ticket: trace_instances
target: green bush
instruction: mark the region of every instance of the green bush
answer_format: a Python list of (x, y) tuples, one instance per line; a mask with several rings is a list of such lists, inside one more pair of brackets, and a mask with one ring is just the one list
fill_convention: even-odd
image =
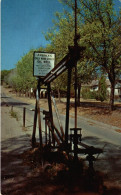
[(103, 102), (105, 100), (107, 100), (107, 95), (106, 94), (102, 94), (100, 91), (98, 91), (95, 97), (95, 99), (100, 101)]
[(97, 95), (97, 98), (96, 99), (100, 100), (102, 102), (107, 99), (107, 89), (106, 80), (104, 76), (102, 75), (99, 81), (99, 87)]
[(90, 88), (86, 87), (84, 89), (83, 87), (81, 94), (82, 94), (82, 98), (85, 99), (95, 99), (97, 93), (94, 91), (90, 91)]

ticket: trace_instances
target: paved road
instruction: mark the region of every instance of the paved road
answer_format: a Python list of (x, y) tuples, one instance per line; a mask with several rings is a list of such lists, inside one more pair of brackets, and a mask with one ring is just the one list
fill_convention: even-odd
[[(121, 131), (121, 130), (119, 127), (108, 125), (105, 124), (91, 119), (82, 117), (78, 117), (78, 127), (81, 128), (82, 128), (82, 138), (85, 142), (86, 141), (86, 137), (95, 137), (101, 140), (102, 141), (111, 143), (117, 145), (121, 146), (121, 133), (118, 132)], [(34, 110), (34, 105), (31, 105), (24, 102), (19, 101), (16, 99), (6, 95), (5, 93), (2, 93), (1, 98), (2, 96), (2, 104), (8, 104), (6, 105), (12, 106), (18, 108), (22, 110), (21, 108), (26, 107), (27, 109), (27, 115), (29, 114), (29, 117), (27, 116), (28, 120), (33, 124), (33, 122), (34, 112), (31, 110)], [(71, 113), (70, 118), (70, 125), (69, 123), (70, 128), (73, 128), (74, 126), (74, 117)], [(64, 130), (65, 127), (65, 115), (60, 115), (60, 119)], [(56, 115), (54, 112), (54, 123), (56, 124), (57, 128), (59, 128), (58, 119), (57, 121)], [(41, 113), (41, 119), (43, 130), (44, 128), (43, 113), (42, 115)], [(43, 111), (44, 108), (40, 110)]]
[[(93, 120), (82, 117), (78, 117), (78, 127), (82, 127), (82, 141), (88, 145), (92, 145), (96, 147), (104, 148), (104, 152), (99, 157), (95, 164), (95, 168), (104, 172), (107, 176), (106, 180), (105, 178), (105, 183), (110, 183), (111, 186), (116, 187), (116, 186), (120, 188), (121, 186), (121, 133), (119, 133), (115, 130), (119, 130), (119, 128), (107, 125), (102, 124), (104, 123), (97, 122)], [(27, 129), (28, 129), (26, 133), (30, 135), (32, 134), (34, 112), (30, 110), (34, 108), (34, 105), (27, 104), (23, 102), (21, 102), (13, 98), (9, 97), (7, 97), (3, 92), (2, 94), (2, 104), (0, 105), (5, 105), (14, 106), (14, 108), (18, 113), (21, 120), (21, 125), (22, 123), (22, 114), (23, 112), (22, 107), (26, 107), (27, 108), (26, 115), (26, 125)], [(73, 115), (71, 115), (70, 122), (70, 128), (75, 126), (74, 125), (74, 119)], [(62, 122), (63, 128), (65, 125), (65, 115), (61, 115), (60, 118)], [(41, 117), (43, 132), (44, 130), (44, 123), (42, 114), (41, 113)], [(54, 120), (56, 125), (58, 126), (57, 120), (54, 114)], [(38, 130), (37, 132), (37, 137), (38, 135)]]

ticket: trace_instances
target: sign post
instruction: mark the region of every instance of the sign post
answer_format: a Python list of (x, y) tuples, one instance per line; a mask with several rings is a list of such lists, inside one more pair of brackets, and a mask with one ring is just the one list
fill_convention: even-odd
[(38, 117), (39, 133), (40, 147), (42, 150), (42, 133), (41, 124), (40, 107), (39, 103), (40, 95), (40, 83), (49, 72), (54, 68), (55, 60), (55, 55), (54, 53), (50, 53), (38, 52), (35, 51), (34, 53), (33, 60), (33, 76), (37, 77), (38, 79), (37, 91), (36, 96), (35, 114), (34, 117), (33, 133), (32, 135), (32, 144), (34, 148), (36, 141), (35, 135), (36, 131), (37, 115)]
[(44, 77), (54, 68), (55, 60), (55, 55), (54, 53), (34, 52), (34, 56), (33, 69), (33, 76), (39, 77), (43, 78)]

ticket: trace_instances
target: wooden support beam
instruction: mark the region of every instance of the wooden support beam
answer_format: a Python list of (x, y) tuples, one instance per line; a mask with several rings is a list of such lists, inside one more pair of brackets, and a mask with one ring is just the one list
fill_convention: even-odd
[[(53, 128), (53, 114), (52, 114), (52, 104), (51, 104), (51, 87), (50, 87), (50, 83), (48, 83), (47, 88), (48, 89), (48, 106), (49, 106), (49, 114), (50, 114), (50, 119), (51, 119), (51, 128), (54, 134), (54, 128)], [(53, 143), (55, 145), (55, 140), (54, 140), (54, 136), (52, 136), (52, 139), (53, 139)], [(52, 135), (53, 135), (53, 134)]]
[(50, 131), (51, 131), (53, 138), (54, 136), (54, 140), (53, 144), (55, 145), (55, 140), (59, 146), (60, 142), (57, 136), (54, 132), (50, 123), (49, 122), (48, 120), (47, 122), (47, 126), (48, 125)]
[(34, 120), (33, 128), (32, 139), (32, 146), (34, 147), (36, 143), (36, 136), (35, 138), (36, 131), (37, 117), (37, 98), (36, 101), (35, 107)]
[(25, 118), (26, 112), (26, 108), (24, 106), (23, 111), (23, 127), (25, 127)]
[(68, 70), (68, 79), (67, 92), (67, 96), (66, 111), (66, 115), (65, 130), (65, 144), (68, 144), (68, 137), (69, 123), (69, 115), (70, 101), (70, 95), (71, 81), (71, 74), (72, 70), (71, 66)]
[(40, 84), (41, 80), (39, 77), (38, 82), (38, 91), (37, 104), (37, 111), (38, 119), (39, 133), (40, 149), (42, 149), (43, 145), (42, 140), (42, 131), (41, 122), (40, 109), (40, 101), (39, 103), (40, 97)]

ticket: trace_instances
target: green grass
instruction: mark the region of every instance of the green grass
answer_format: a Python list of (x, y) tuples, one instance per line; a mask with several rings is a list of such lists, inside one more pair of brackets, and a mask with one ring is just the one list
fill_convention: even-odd
[(13, 111), (10, 111), (10, 113), (11, 117), (15, 118), (18, 122), (18, 117), (17, 112)]

